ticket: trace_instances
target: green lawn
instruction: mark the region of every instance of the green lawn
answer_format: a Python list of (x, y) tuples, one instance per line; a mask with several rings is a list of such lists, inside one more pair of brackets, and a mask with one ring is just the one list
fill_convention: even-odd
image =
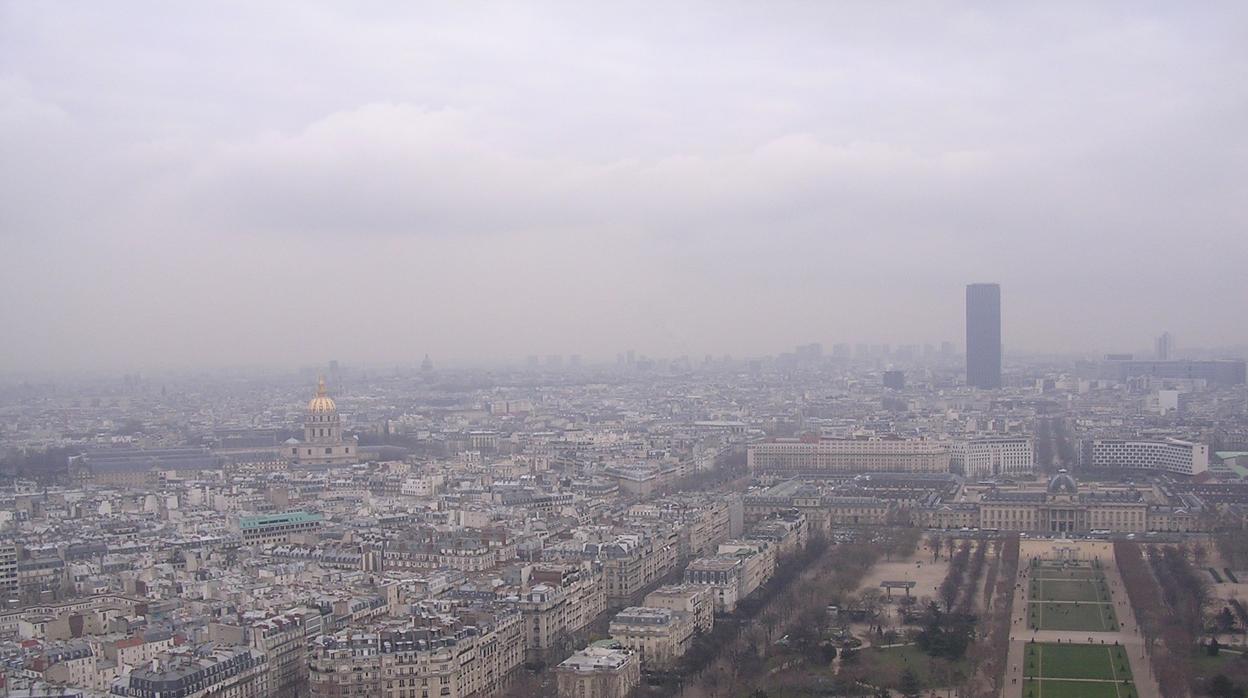
[(1117, 681), (1131, 678), (1130, 666), (1125, 649), (1121, 646), (1107, 645), (1029, 643), (1026, 648), (1024, 671), (1025, 678), (1066, 679), (1091, 679)]
[(1042, 579), (1032, 581), (1031, 599), (1043, 601), (1097, 601), (1109, 596), (1108, 591), (1099, 587), (1100, 580), (1066, 580)]
[(1216, 656), (1209, 656), (1206, 650), (1202, 647), (1193, 654), (1192, 667), (1193, 673), (1204, 676), (1212, 676), (1226, 671), (1224, 665), (1229, 663), (1248, 662), (1248, 656), (1230, 652), (1224, 650)]
[[(946, 660), (929, 657), (913, 644), (883, 649), (867, 648), (859, 651), (859, 661), (870, 669), (869, 675), (874, 684), (891, 688), (897, 688), (902, 671), (910, 668), (924, 688), (937, 688), (956, 684), (966, 673), (965, 661), (951, 663)], [(950, 674), (937, 681), (935, 677), (940, 675), (942, 667)]]
[(1023, 698), (1136, 698), (1135, 688), (1133, 684), (1117, 684), (1110, 682), (1089, 682), (1050, 680), (1029, 680), (1024, 683)]
[(1093, 579), (1101, 576), (1101, 571), (1090, 566), (1068, 567), (1057, 565), (1040, 564), (1031, 568), (1033, 578), (1089, 579)]
[(1033, 602), (1028, 604), (1029, 623), (1032, 628), (1047, 630), (1071, 630), (1097, 632), (1118, 630), (1118, 625), (1112, 605), (1107, 603), (1043, 603)]

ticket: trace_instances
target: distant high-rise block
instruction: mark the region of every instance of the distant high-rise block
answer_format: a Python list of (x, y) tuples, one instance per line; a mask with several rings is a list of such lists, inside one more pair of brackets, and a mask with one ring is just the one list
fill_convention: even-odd
[(1163, 361), (1171, 359), (1171, 355), (1173, 350), (1173, 336), (1168, 332), (1164, 332), (1155, 339), (1155, 359)]
[(905, 375), (904, 371), (898, 370), (889, 370), (882, 373), (882, 383), (885, 388), (896, 390), (905, 390)]
[(1001, 320), (1000, 285), (993, 283), (969, 284), (966, 289), (966, 364), (967, 384), (973, 387), (988, 389), (1001, 387)]

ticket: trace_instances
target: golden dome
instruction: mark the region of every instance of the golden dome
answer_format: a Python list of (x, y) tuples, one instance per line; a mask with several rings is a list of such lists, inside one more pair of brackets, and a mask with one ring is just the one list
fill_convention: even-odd
[(322, 414), (336, 412), (336, 405), (332, 398), (327, 396), (325, 382), (323, 376), (318, 379), (317, 395), (308, 404), (307, 410), (311, 413)]

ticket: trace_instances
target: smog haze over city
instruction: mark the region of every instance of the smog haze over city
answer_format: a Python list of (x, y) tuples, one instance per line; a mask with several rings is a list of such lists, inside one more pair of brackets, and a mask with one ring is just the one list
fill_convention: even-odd
[(1136, 351), (1166, 327), (1191, 346), (1230, 347), (1248, 343), (1220, 302), (1245, 298), (1248, 64), (1243, 3), (895, 3), (685, 3), (662, 8), (608, 3), (3, 3), (0, 7), (0, 227), (5, 253), (3, 322), (2, 371), (280, 365), (332, 357), (372, 364), (407, 363), (428, 353), (452, 364), (504, 362), (531, 354), (574, 353), (608, 361), (626, 347), (654, 356), (765, 355), (802, 342), (918, 343), (959, 339), (961, 287), (976, 280), (1006, 283), (1007, 351), (1042, 353)]
[(0, 698), (1244, 698), (1248, 688), (1248, 278), (1248, 3), (1068, 2), (209, 2), (0, 0)]

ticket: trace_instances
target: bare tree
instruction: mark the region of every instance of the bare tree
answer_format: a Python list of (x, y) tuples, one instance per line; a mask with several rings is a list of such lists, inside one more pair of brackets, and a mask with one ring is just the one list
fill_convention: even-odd
[(870, 620), (877, 620), (881, 609), (881, 591), (877, 588), (869, 588), (863, 590), (859, 596), (859, 600), (862, 608)]
[(767, 641), (770, 642), (774, 640), (774, 633), (775, 629), (779, 624), (780, 619), (774, 610), (768, 610), (761, 615), (760, 620), (763, 626), (766, 630)]
[(1195, 565), (1202, 568), (1206, 563), (1208, 559), (1208, 551), (1204, 541), (1198, 541), (1193, 545), (1192, 552), (1192, 559)]

